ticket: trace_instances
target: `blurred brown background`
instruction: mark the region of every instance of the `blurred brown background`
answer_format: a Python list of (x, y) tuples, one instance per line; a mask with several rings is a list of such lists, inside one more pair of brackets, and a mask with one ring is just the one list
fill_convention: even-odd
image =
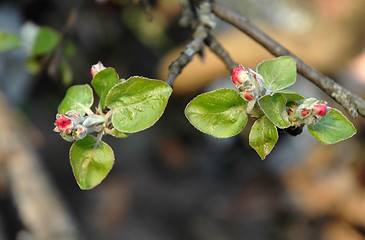
[[(75, 54), (69, 59), (72, 72), (72, 83), (62, 81), (61, 70), (51, 75), (47, 73), (47, 65), (36, 74), (31, 74), (26, 68), (27, 54), (21, 49), (0, 53), (0, 239), (81, 239), (174, 240), (228, 240), (236, 239), (265, 240), (269, 239), (298, 240), (357, 240), (365, 239), (365, 122), (363, 118), (350, 119), (359, 132), (352, 138), (332, 146), (325, 146), (310, 136), (306, 129), (297, 138), (281, 133), (276, 147), (264, 162), (248, 145), (249, 123), (242, 134), (228, 139), (215, 139), (196, 130), (189, 124), (184, 115), (184, 107), (198, 93), (224, 87), (233, 88), (224, 65), (206, 48), (203, 59), (196, 56), (177, 79), (173, 95), (163, 116), (154, 127), (123, 139), (103, 138), (115, 151), (116, 160), (112, 170), (102, 183), (90, 191), (80, 190), (73, 176), (68, 156), (69, 144), (52, 131), (58, 105), (70, 84), (91, 83), (90, 66), (100, 60), (106, 66), (114, 67), (122, 78), (126, 78), (134, 74), (165, 80), (169, 63), (177, 57), (190, 37), (190, 30), (178, 27), (181, 5), (180, 1), (155, 0), (151, 1), (151, 9), (145, 13), (143, 1), (110, 0), (60, 1), (38, 0), (10, 1), (2, 0), (0, 4), (0, 31), (19, 33), (27, 21), (62, 32), (71, 12), (81, 5), (77, 12), (77, 20), (69, 31), (68, 40), (74, 44)], [(305, 61), (359, 95), (365, 98), (365, 1), (361, 0), (274, 0), (231, 0), (224, 3), (249, 17), (271, 36)], [(214, 34), (235, 60), (247, 67), (254, 68), (260, 61), (273, 57), (261, 47), (241, 33), (217, 19), (218, 24)], [(306, 80), (298, 76), (295, 89), (307, 95), (325, 99), (334, 107), (344, 110)], [(151, 22), (147, 21), (149, 13), (153, 17)]]

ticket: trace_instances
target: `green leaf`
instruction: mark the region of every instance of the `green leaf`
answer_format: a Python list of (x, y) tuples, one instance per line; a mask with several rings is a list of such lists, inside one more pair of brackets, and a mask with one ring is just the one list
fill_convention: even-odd
[(225, 138), (233, 136), (241, 132), (247, 123), (247, 116), (245, 112), (246, 106), (246, 101), (235, 91), (231, 89), (220, 89), (211, 92), (202, 94), (194, 98), (187, 106), (185, 110), (185, 115), (194, 127), (203, 132), (219, 138)]
[(92, 106), (93, 102), (93, 93), (91, 87), (87, 84), (83, 85), (79, 85), (73, 86), (68, 89), (64, 98), (58, 108), (58, 112), (61, 113), (66, 113), (67, 111), (74, 110), (78, 112), (82, 115), (91, 111), (90, 108)]
[(289, 127), (291, 124), (289, 120), (288, 115), (286, 109), (286, 98), (281, 95), (281, 94), (276, 93), (271, 96), (267, 95), (259, 99), (259, 105), (264, 112), (265, 114), (271, 121), (273, 123), (278, 127), (282, 129)]
[(62, 60), (60, 64), (60, 69), (62, 77), (62, 83), (66, 86), (70, 85), (72, 82), (73, 77), (73, 73), (72, 69), (70, 65), (67, 60)]
[(316, 124), (308, 126), (308, 130), (313, 137), (317, 139), (321, 142), (325, 144), (332, 144), (349, 138), (353, 136), (356, 132), (356, 130), (352, 123), (339, 111), (337, 109), (333, 109), (320, 119)]
[(289, 90), (286, 89), (284, 90), (275, 91), (275, 93), (279, 93), (284, 97), (286, 98), (288, 104), (290, 102), (299, 101), (304, 99), (306, 98), (302, 95), (296, 92), (297, 91)]
[(278, 134), (276, 126), (265, 116), (255, 121), (251, 129), (249, 136), (249, 145), (256, 150), (256, 152), (260, 155), (261, 159), (265, 159), (265, 158), (271, 151), (276, 143), (278, 139)]
[(1, 53), (15, 49), (21, 46), (21, 41), (19, 36), (15, 34), (3, 32), (0, 32), (0, 53)]
[(26, 67), (29, 72), (35, 74), (39, 72), (40, 68), (40, 64), (37, 60), (37, 59), (31, 57), (27, 59), (26, 63)]
[(295, 83), (296, 79), (296, 65), (294, 59), (285, 55), (284, 57), (280, 57), (270, 60), (264, 61), (258, 65), (257, 70), (259, 74), (263, 76), (265, 84), (265, 87), (272, 91), (275, 91), (283, 89)]
[(91, 84), (100, 98), (100, 101), (99, 106), (102, 108), (106, 107), (105, 106), (105, 100), (108, 93), (111, 88), (117, 84), (119, 80), (119, 76), (113, 68), (107, 68), (103, 70), (99, 72), (98, 72), (92, 80)]
[(131, 77), (126, 81), (115, 85), (109, 92), (106, 98), (106, 105), (110, 108), (113, 113), (112, 118), (112, 122), (115, 128), (121, 132), (130, 133), (141, 131), (151, 126), (156, 123), (163, 113), (172, 91), (171, 87), (167, 84), (158, 80), (153, 80), (142, 77)]
[(102, 141), (95, 147), (97, 140), (95, 137), (87, 136), (82, 139), (75, 142), (72, 146), (70, 150), (70, 159), (73, 171), (75, 177), (77, 182), (81, 189), (85, 190), (90, 189), (94, 187), (100, 183), (107, 175), (111, 169), (113, 165), (114, 161), (114, 155), (113, 151), (110, 146), (103, 142)]
[(65, 47), (65, 51), (64, 49), (65, 54), (67, 57), (71, 57), (75, 55), (76, 49), (73, 43), (71, 42), (67, 42), (66, 46)]
[(34, 56), (44, 55), (53, 51), (59, 42), (61, 37), (59, 33), (50, 28), (46, 27), (41, 27), (36, 37), (33, 47), (31, 55)]
[(117, 129), (113, 128), (112, 130), (107, 133), (115, 137), (120, 138), (125, 138), (129, 136), (130, 134), (119, 131)]

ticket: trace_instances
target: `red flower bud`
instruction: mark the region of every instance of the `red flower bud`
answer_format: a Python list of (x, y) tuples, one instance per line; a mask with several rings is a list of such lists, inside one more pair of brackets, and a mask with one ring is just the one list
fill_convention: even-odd
[(243, 94), (244, 98), (249, 101), (253, 99), (254, 97), (253, 93), (250, 91), (245, 90)]
[(87, 129), (84, 127), (80, 125), (79, 128), (76, 129), (72, 134), (72, 136), (76, 139), (80, 139), (84, 138), (87, 134)]
[(247, 74), (245, 70), (241, 68), (237, 67), (235, 67), (232, 72), (232, 76), (231, 78), (234, 84), (243, 84), (247, 79)]
[(70, 126), (71, 128), (72, 123), (71, 119), (65, 118), (60, 118), (55, 121), (55, 125), (57, 126), (59, 130), (64, 131), (62, 130), (67, 130)]
[(94, 77), (97, 73), (105, 69), (106, 69), (100, 61), (96, 64), (94, 66), (93, 64), (90, 71), (92, 76)]
[(303, 117), (309, 114), (309, 111), (308, 110), (304, 110), (303, 109), (302, 114)]
[(315, 105), (311, 108), (314, 110), (315, 114), (321, 116), (325, 116), (327, 111), (327, 105), (325, 104), (319, 104)]

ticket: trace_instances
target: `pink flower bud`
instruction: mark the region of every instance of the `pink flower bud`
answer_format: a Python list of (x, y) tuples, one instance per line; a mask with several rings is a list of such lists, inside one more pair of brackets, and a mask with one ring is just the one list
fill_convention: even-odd
[(319, 104), (315, 105), (311, 108), (314, 110), (315, 114), (321, 116), (325, 116), (327, 111), (327, 105), (325, 104)]
[(67, 112), (63, 115), (63, 117), (68, 118), (69, 118), (77, 124), (79, 124), (83, 122), (85, 118), (82, 116), (81, 115), (81, 114), (74, 110), (71, 110)]
[(302, 114), (303, 117), (309, 114), (309, 111), (308, 110), (304, 110), (303, 109)]
[(97, 73), (105, 69), (106, 69), (100, 61), (96, 64), (94, 65), (92, 65), (91, 70), (91, 72), (90, 70), (92, 76), (94, 77)]
[(64, 131), (65, 130), (70, 129), (68, 128), (72, 127), (72, 123), (71, 119), (65, 118), (58, 118), (60, 119), (56, 119), (55, 124), (57, 126), (58, 130)]
[(237, 67), (235, 67), (232, 72), (232, 76), (231, 78), (234, 84), (242, 84), (246, 81), (248, 76), (247, 75), (246, 71), (244, 69)]
[(84, 127), (80, 125), (79, 124), (79, 128), (76, 129), (72, 134), (72, 135), (75, 139), (76, 140), (84, 138), (87, 134), (87, 129)]
[(253, 95), (252, 91), (245, 90), (243, 94), (243, 96), (246, 100), (250, 101), (250, 100), (254, 99), (254, 93)]

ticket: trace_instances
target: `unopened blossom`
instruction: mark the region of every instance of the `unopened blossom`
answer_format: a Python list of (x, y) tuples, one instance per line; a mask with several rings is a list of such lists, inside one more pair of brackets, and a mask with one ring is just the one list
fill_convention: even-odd
[(245, 69), (244, 69), (240, 67), (235, 67), (232, 72), (232, 76), (231, 78), (233, 82), (235, 85), (239, 85), (243, 84), (247, 80), (248, 76)]
[(261, 97), (264, 92), (266, 92), (264, 85), (264, 80), (262, 76), (253, 70), (249, 68), (246, 69), (242, 66), (233, 69), (231, 78), (233, 82), (235, 85), (235, 87), (242, 98), (243, 98), (247, 101), (253, 101), (252, 103), (247, 105), (248, 107), (246, 110), (250, 113), (253, 107), (254, 107), (255, 103), (259, 97)]
[(80, 113), (74, 110), (69, 110), (71, 111), (66, 112), (64, 115), (69, 118), (73, 120), (76, 124), (81, 124), (85, 119)]
[(72, 110), (70, 111), (69, 111), (64, 114), (57, 113), (56, 118), (54, 131), (59, 132), (61, 137), (67, 141), (74, 141), (80, 139), (81, 139), (87, 135), (87, 129), (80, 124), (84, 121), (84, 117), (79, 113), (76, 111)]
[(316, 124), (322, 117), (326, 115), (328, 109), (331, 109), (327, 106), (327, 102), (323, 100), (318, 100), (314, 98), (308, 98), (303, 101), (302, 104), (298, 104), (290, 107), (288, 114), (289, 114), (289, 119), (291, 120), (292, 124), (293, 125), (298, 126), (304, 123), (304, 124), (311, 125)]
[(57, 128), (58, 131), (66, 131), (68, 129), (72, 128), (72, 124), (73, 126), (71, 119), (65, 118), (58, 118), (60, 119), (56, 119), (55, 124)]
[(103, 64), (100, 61), (96, 64), (92, 65), (91, 70), (91, 72), (90, 70), (92, 76), (94, 77), (97, 73), (105, 69), (106, 69)]
[(84, 138), (87, 134), (88, 133), (88, 129), (85, 127), (81, 125), (78, 125), (76, 129), (73, 131), (72, 136), (76, 139), (80, 139)]
[(83, 138), (89, 134), (97, 133), (103, 130), (105, 126), (105, 120), (104, 116), (93, 114), (82, 116), (78, 111), (72, 110), (62, 114), (58, 113), (56, 116), (55, 127), (54, 131), (59, 132), (61, 137), (67, 141), (75, 141)]
[(309, 114), (309, 111), (305, 109), (304, 109), (301, 114), (302, 114), (303, 117)]
[(243, 92), (243, 96), (247, 101), (251, 101), (250, 100), (254, 99), (255, 95), (254, 97), (254, 93), (251, 88), (250, 90), (246, 90)]
[(313, 106), (312, 109), (314, 110), (315, 114), (321, 116), (325, 116), (327, 111), (327, 105), (325, 104), (317, 104)]

